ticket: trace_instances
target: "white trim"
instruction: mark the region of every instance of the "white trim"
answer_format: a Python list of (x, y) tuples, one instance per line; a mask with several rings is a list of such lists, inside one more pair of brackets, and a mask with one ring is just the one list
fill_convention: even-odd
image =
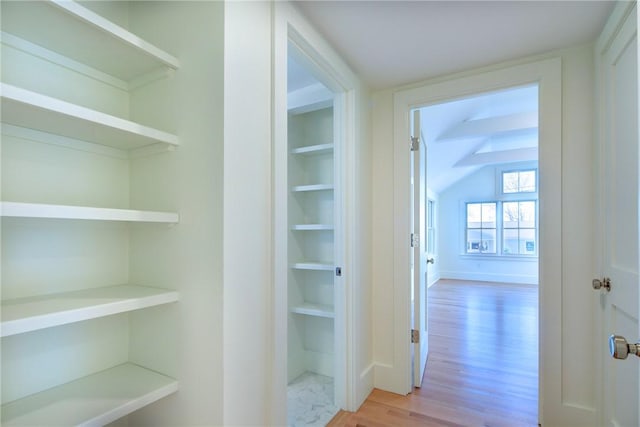
[(491, 282), (510, 283), (527, 284), (538, 285), (538, 275), (528, 275), (506, 274), (487, 273), (474, 271), (470, 272), (452, 271), (441, 271), (440, 276), (441, 279), (454, 279), (458, 280), (481, 281)]
[[(335, 160), (335, 172), (343, 177), (336, 194), (335, 219), (336, 240), (344, 241), (344, 253), (335, 253), (335, 265), (343, 267), (343, 275), (335, 281), (336, 304), (335, 309), (336, 322), (342, 322), (346, 328), (336, 331), (336, 347), (334, 353), (339, 356), (335, 371), (337, 405), (347, 410), (356, 410), (356, 402), (362, 401), (360, 394), (371, 392), (361, 383), (360, 374), (356, 369), (356, 358), (357, 344), (353, 329), (356, 322), (354, 286), (360, 286), (356, 263), (361, 249), (355, 244), (356, 228), (356, 206), (349, 201), (355, 200), (355, 178), (358, 174), (355, 151), (356, 139), (357, 96), (361, 89), (357, 78), (329, 45), (308, 23), (290, 3), (274, 2), (274, 37), (273, 41), (274, 57), (273, 63), (274, 93), (273, 180), (274, 196), (272, 200), (274, 213), (273, 234), (274, 271), (272, 296), (273, 344), (271, 404), (270, 424), (279, 425), (286, 424), (286, 388), (287, 352), (287, 274), (286, 263), (280, 262), (287, 259), (286, 239), (288, 227), (285, 201), (288, 196), (286, 167), (288, 154), (286, 121), (287, 109), (286, 61), (289, 44), (295, 47), (297, 61), (308, 68), (316, 78), (334, 94)], [(316, 190), (330, 190), (332, 186), (310, 187)], [(369, 381), (372, 376), (364, 376)]]
[[(560, 391), (561, 360), (554, 349), (561, 348), (561, 336), (556, 324), (550, 324), (561, 314), (562, 287), (557, 285), (562, 282), (561, 216), (561, 187), (562, 91), (561, 58), (553, 58), (500, 68), (431, 83), (427, 82), (418, 87), (394, 92), (394, 319), (394, 376), (376, 372), (376, 386), (402, 394), (409, 393), (411, 381), (409, 331), (410, 327), (409, 258), (410, 254), (407, 237), (409, 232), (409, 156), (407, 147), (409, 138), (409, 110), (416, 107), (439, 103), (450, 99), (535, 83), (539, 83), (540, 121), (539, 167), (540, 173), (540, 204), (554, 209), (540, 209), (540, 245), (541, 249), (540, 266), (540, 288), (541, 306), (544, 310), (539, 317), (541, 334), (540, 347), (540, 409), (562, 403)], [(553, 377), (545, 382), (542, 374)]]

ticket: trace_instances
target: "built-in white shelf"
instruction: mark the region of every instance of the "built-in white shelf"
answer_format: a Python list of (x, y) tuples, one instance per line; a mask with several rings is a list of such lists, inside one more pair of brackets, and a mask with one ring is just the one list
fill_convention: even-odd
[(319, 317), (330, 318), (334, 318), (335, 316), (333, 309), (331, 306), (315, 304), (305, 303), (290, 308), (290, 311), (293, 313), (310, 316)]
[(62, 219), (100, 220), (105, 221), (144, 222), (169, 223), (179, 223), (179, 213), (121, 209), (104, 208), (90, 207), (31, 203), (9, 202), (0, 202), (0, 216), (5, 217), (37, 218)]
[(1, 315), (0, 336), (4, 337), (42, 329), (150, 307), (178, 301), (178, 292), (164, 289), (143, 286), (127, 285), (120, 285), (76, 291), (3, 301)]
[(176, 69), (180, 66), (178, 59), (122, 27), (74, 1), (62, 0), (50, 0), (46, 1), (25, 1), (7, 2), (2, 4), (2, 30), (76, 61), (128, 82), (161, 67)]
[(39, 393), (2, 405), (2, 426), (100, 426), (110, 423), (137, 410), (177, 391), (179, 383), (174, 379), (130, 363), (126, 363), (112, 368)]
[(291, 227), (292, 230), (301, 231), (316, 231), (333, 230), (334, 226), (330, 224), (296, 224)]
[(0, 93), (2, 100), (2, 122), (21, 127), (32, 129), (76, 139), (126, 150), (134, 149), (160, 143), (176, 146), (180, 144), (177, 136), (166, 132), (54, 98), (4, 83), (0, 83)]
[(313, 262), (300, 262), (298, 263), (294, 263), (292, 266), (293, 269), (306, 270), (327, 271), (331, 271), (334, 269), (334, 265), (332, 264)]
[(334, 147), (334, 143), (330, 143), (326, 144), (321, 144), (296, 148), (290, 151), (292, 154), (303, 155), (308, 155), (323, 154), (328, 153), (333, 151)]
[(331, 184), (314, 184), (310, 185), (304, 185), (294, 186), (292, 189), (293, 192), (303, 192), (322, 191), (333, 190), (334, 188), (335, 187)]

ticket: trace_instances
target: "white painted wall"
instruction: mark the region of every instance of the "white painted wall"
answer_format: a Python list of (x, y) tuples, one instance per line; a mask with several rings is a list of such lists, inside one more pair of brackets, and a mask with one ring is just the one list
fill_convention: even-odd
[(151, 7), (145, 2), (131, 2), (128, 22), (132, 30), (173, 52), (180, 59), (181, 67), (170, 79), (150, 84), (133, 92), (130, 103), (131, 115), (144, 123), (162, 123), (181, 137), (181, 146), (175, 151), (131, 160), (130, 205), (142, 208), (176, 210), (180, 213), (180, 224), (168, 229), (139, 226), (131, 227), (130, 260), (130, 279), (138, 283), (153, 283), (180, 291), (180, 301), (172, 306), (155, 309), (144, 315), (132, 314), (130, 322), (130, 357), (133, 361), (176, 377), (179, 382), (179, 392), (131, 415), (128, 425), (145, 426), (191, 425), (222, 425), (223, 378), (222, 321), (222, 250), (223, 228), (222, 206), (223, 174), (223, 37), (224, 4), (217, 2), (160, 2)]
[[(563, 319), (555, 319), (563, 325), (562, 341), (562, 366), (547, 367), (561, 371), (561, 397), (556, 396), (556, 403), (566, 408), (573, 407), (582, 414), (595, 413), (593, 357), (589, 351), (584, 353), (580, 363), (575, 363), (575, 348), (593, 348), (593, 338), (581, 332), (590, 328), (573, 327), (578, 324), (593, 325), (592, 300), (594, 296), (588, 289), (592, 274), (592, 234), (584, 231), (592, 229), (592, 149), (593, 95), (594, 89), (592, 45), (586, 45), (510, 63), (467, 72), (454, 76), (446, 76), (427, 82), (415, 83), (414, 87), (498, 69), (503, 67), (553, 57), (561, 57), (562, 63), (562, 181), (556, 184), (562, 186), (562, 282), (557, 284), (563, 296), (560, 309)], [(373, 294), (374, 356), (377, 367), (375, 381), (377, 388), (392, 381), (386, 376), (394, 362), (394, 305), (389, 303), (394, 297), (393, 281), (394, 267), (393, 166), (393, 95), (404, 87), (380, 91), (372, 94), (373, 152), (372, 166), (373, 196), (372, 204), (373, 220)], [(547, 414), (553, 414), (558, 408), (544, 408)], [(557, 206), (545, 206), (541, 209), (557, 210)], [(569, 332), (572, 328), (582, 331), (575, 335)], [(575, 307), (586, 307), (578, 311)]]
[(439, 238), (438, 233), (440, 229), (440, 215), (438, 211), (440, 204), (440, 195), (435, 191), (430, 188), (427, 188), (427, 200), (431, 200), (435, 203), (434, 212), (434, 219), (433, 219), (435, 231), (434, 235), (435, 243), (434, 241), (433, 253), (428, 252), (426, 258), (434, 258), (434, 263), (427, 264), (426, 282), (428, 287), (434, 285), (441, 277), (441, 269), (439, 247)]
[[(471, 255), (465, 254), (465, 202), (499, 201), (504, 200), (516, 200), (512, 198), (506, 199), (501, 194), (499, 179), (500, 170), (504, 168), (511, 169), (537, 167), (535, 162), (524, 162), (506, 165), (491, 165), (474, 172), (448, 188), (440, 194), (439, 215), (440, 221), (438, 230), (440, 277), (447, 279), (454, 279), (538, 284), (538, 267), (537, 258), (529, 258), (507, 257), (499, 255), (493, 256)], [(524, 199), (530, 199), (523, 195)]]
[(271, 158), (272, 136), (271, 57), (271, 5), (266, 2), (226, 2), (225, 7), (224, 68), (225, 72), (224, 135), (224, 223), (223, 266), (224, 271), (223, 328), (224, 337), (221, 343), (223, 350), (223, 425), (265, 425), (268, 416), (271, 354), (271, 283), (272, 277), (271, 218), (272, 179)]

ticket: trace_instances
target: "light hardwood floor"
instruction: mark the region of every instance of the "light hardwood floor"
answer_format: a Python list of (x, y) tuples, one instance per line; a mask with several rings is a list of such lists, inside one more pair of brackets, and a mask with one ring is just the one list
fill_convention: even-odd
[(449, 280), (441, 280), (429, 289), (429, 357), (421, 388), (415, 388), (412, 394), (403, 396), (375, 389), (356, 413), (340, 411), (328, 426), (370, 427), (387, 426), (437, 426), (530, 427), (537, 426), (538, 378), (538, 324), (537, 315), (538, 297), (537, 286)]

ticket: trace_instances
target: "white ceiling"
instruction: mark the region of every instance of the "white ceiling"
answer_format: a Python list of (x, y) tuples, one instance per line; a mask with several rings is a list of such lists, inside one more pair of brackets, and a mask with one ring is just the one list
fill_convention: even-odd
[(323, 35), (353, 69), (359, 75), (375, 90), (414, 82), (428, 78), (545, 52), (594, 40), (600, 32), (614, 5), (612, 1), (297, 1), (297, 6), (318, 31)]
[[(346, 1), (296, 1), (297, 7), (352, 68), (373, 90), (393, 87), (435, 77), (594, 41), (601, 31), (615, 3), (611, 1), (386, 1)], [(423, 135), (429, 146), (428, 176), (429, 188), (440, 193), (463, 177), (484, 166), (537, 158), (537, 87), (530, 87), (441, 104), (422, 110)], [(465, 137), (444, 137), (469, 127), (521, 122), (523, 113), (535, 118), (535, 127), (529, 125), (506, 132), (499, 129)], [(289, 68), (289, 89), (301, 92), (315, 79), (294, 63)], [(501, 118), (478, 123), (473, 120), (493, 118)]]

